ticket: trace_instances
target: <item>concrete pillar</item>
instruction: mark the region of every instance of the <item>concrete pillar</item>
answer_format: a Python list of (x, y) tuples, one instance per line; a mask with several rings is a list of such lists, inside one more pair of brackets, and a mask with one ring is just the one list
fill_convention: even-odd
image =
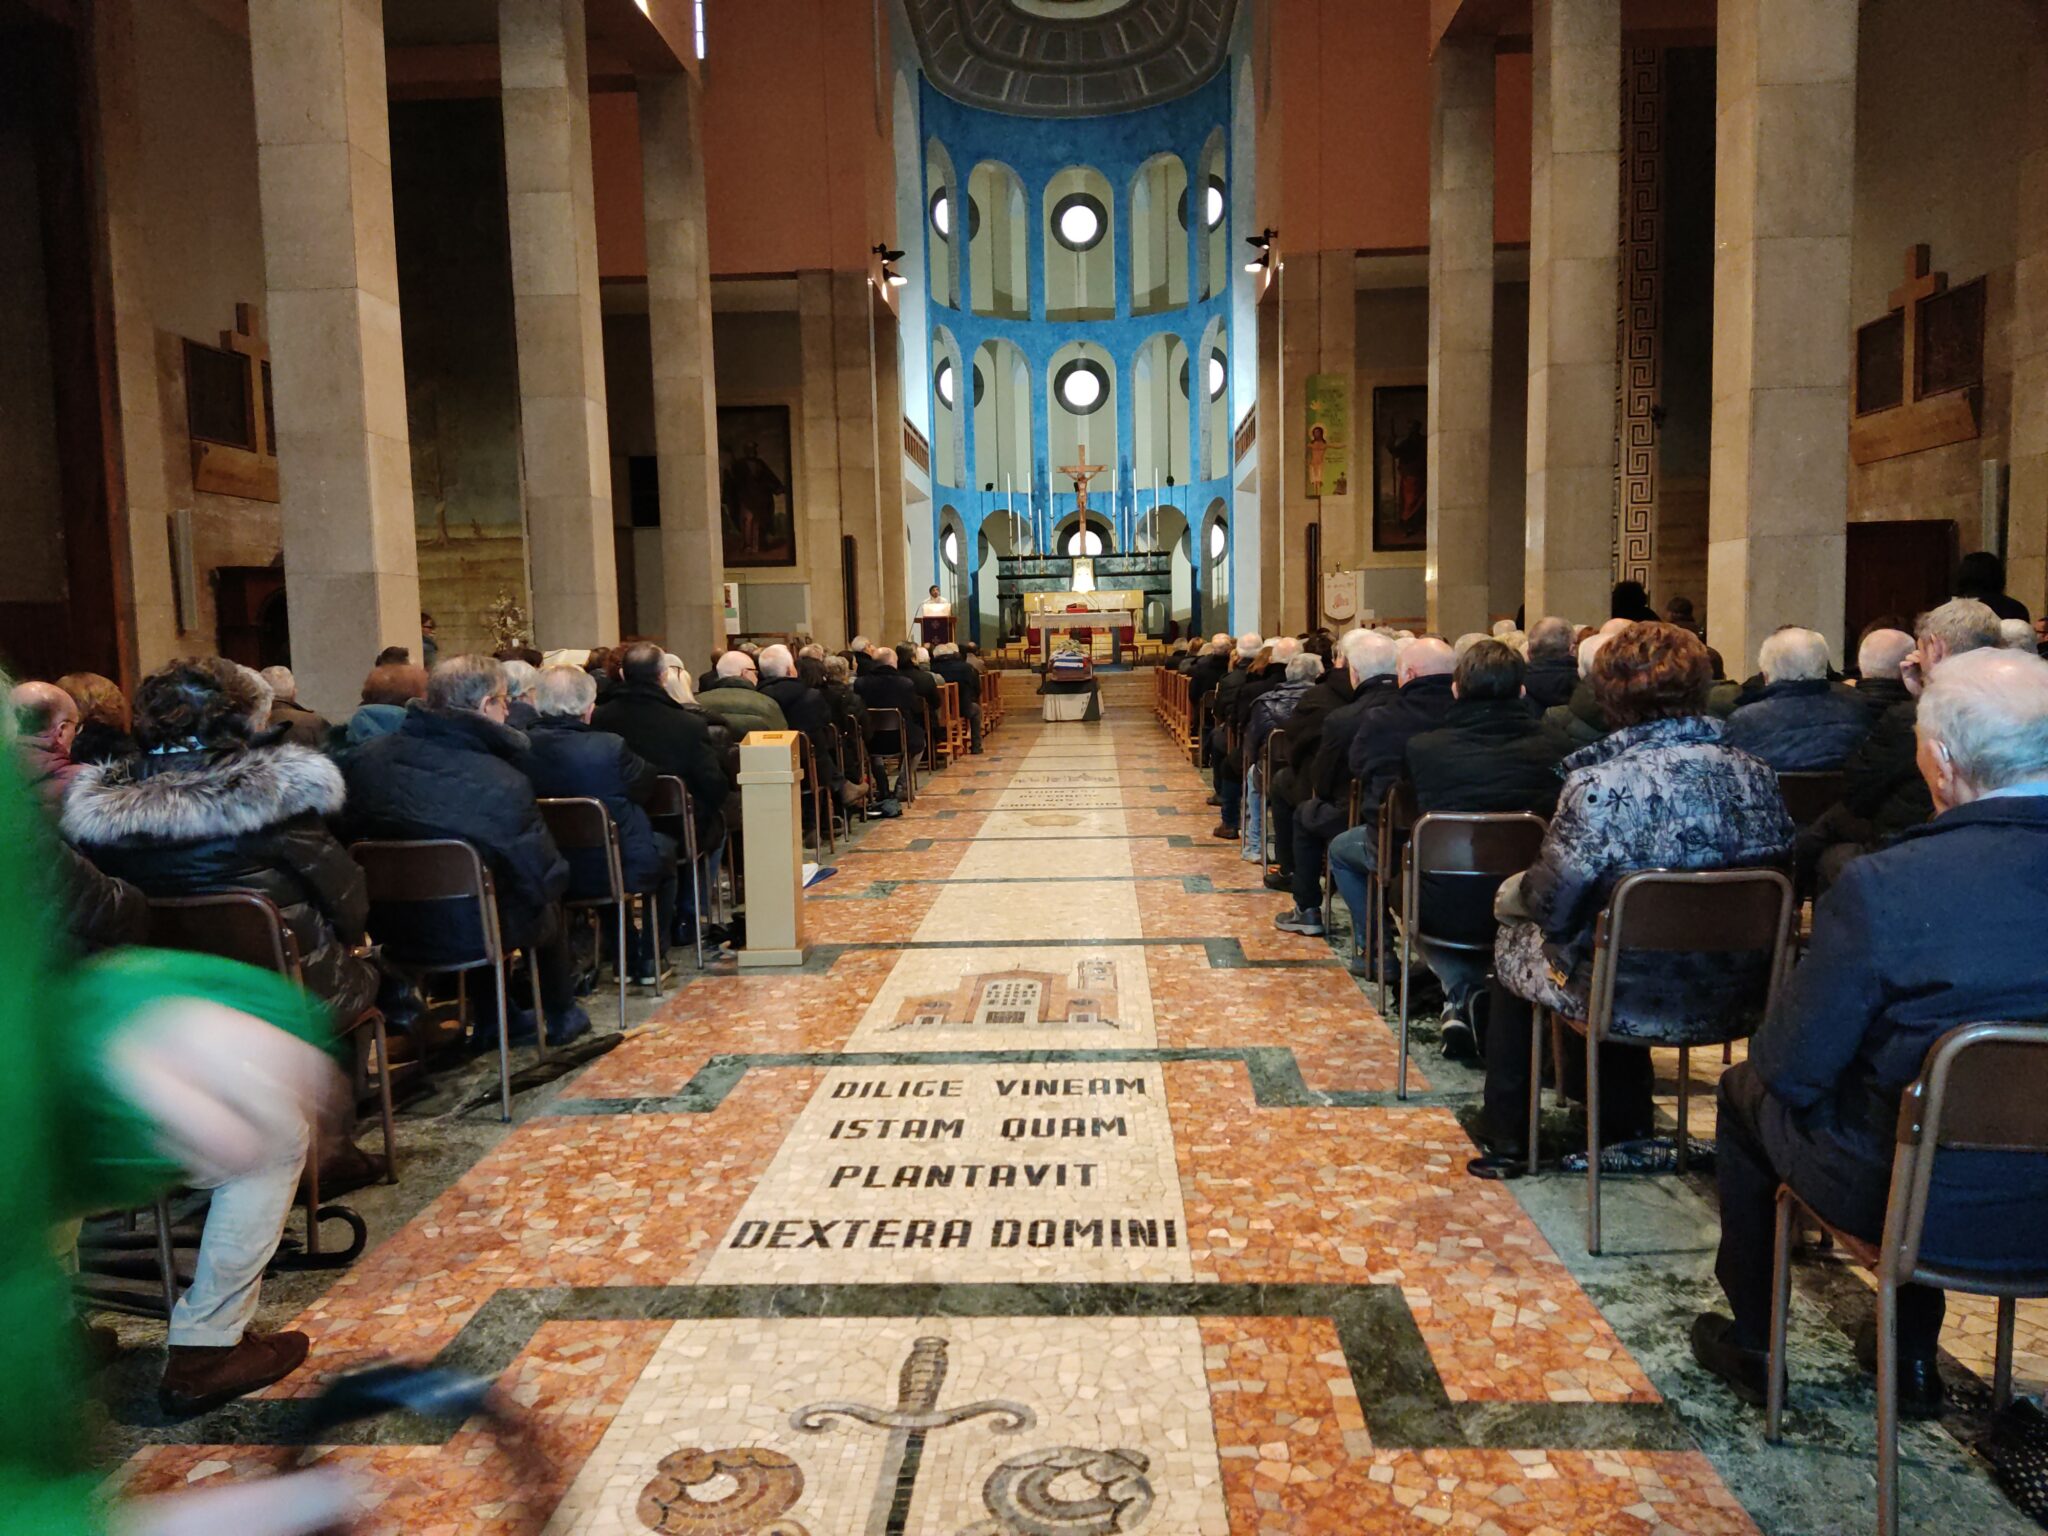
[(864, 621), (878, 627), (869, 633), (906, 639), (908, 626), (903, 595), (904, 529), (900, 515), (890, 527), (883, 519), (878, 435), (878, 368), (871, 294), (865, 273), (836, 271), (829, 274), (833, 347), (833, 374), (840, 473), (840, 509), (843, 526), (874, 554), (861, 556), (858, 582)]
[(856, 632), (880, 637), (881, 611), (863, 588), (857, 588), (858, 616), (850, 620), (843, 599), (840, 556), (841, 534), (851, 531), (857, 540), (857, 558), (863, 571), (879, 558), (870, 531), (842, 527), (839, 502), (840, 467), (831, 311), (832, 295), (830, 274), (814, 270), (797, 276), (802, 420), (797, 436), (799, 504), (793, 509), (802, 571), (807, 582), (813, 633), (829, 646), (843, 645)]
[(419, 654), (417, 557), (395, 257), (382, 14), (380, 0), (250, 0), (249, 17), (259, 157), (259, 175), (293, 657), (302, 700), (331, 713), (352, 705), (370, 661), (383, 646), (402, 645)]
[(134, 0), (103, 0), (94, 17), (95, 74), (102, 129), (101, 171), (119, 418), (118, 445), (124, 505), (114, 509), (122, 568), (128, 575), (122, 594), (138, 677), (177, 657), (181, 648), (166, 530), (171, 509), (156, 358), (156, 340), (144, 256), (147, 234), (134, 30)]
[(705, 203), (701, 82), (685, 72), (639, 82), (655, 435), (659, 472), (664, 636), (675, 654), (694, 657), (723, 642), (723, 559), (709, 255)]
[[(859, 272), (809, 271), (798, 275), (799, 323), (804, 424), (803, 457), (810, 472), (800, 539), (800, 557), (809, 589), (814, 632), (822, 636), (837, 633), (835, 626), (855, 628), (879, 641), (906, 638), (908, 627), (899, 439), (895, 444), (896, 462), (884, 473), (883, 359), (878, 356), (873, 295), (866, 275)], [(840, 535), (856, 539), (858, 624), (848, 627), (843, 609)], [(888, 395), (900, 417), (900, 395), (891, 348)], [(886, 478), (894, 495), (884, 496)]]
[(1494, 127), (1495, 65), (1492, 38), (1445, 38), (1433, 62), (1429, 290), (1428, 501), (1427, 622), (1432, 631), (1452, 635), (1489, 628), (1490, 484), (1494, 287)]
[(2029, 55), (2028, 87), (2024, 101), (2017, 200), (2017, 253), (2012, 334), (2014, 379), (2010, 441), (2011, 469), (2007, 539), (2008, 590), (2038, 616), (2048, 611), (2048, 21), (2037, 19)]
[(591, 149), (583, 0), (499, 0), (499, 49), (520, 401), (520, 426), (535, 640), (543, 646), (606, 645), (618, 639), (618, 605)]
[(1717, 158), (1707, 624), (1731, 676), (1748, 674), (1762, 639), (1781, 624), (1797, 623), (1842, 641), (1849, 462), (1850, 281), (1858, 0), (1724, 0), (1718, 13)]
[[(1285, 459), (1281, 487), (1277, 583), (1264, 593), (1263, 606), (1271, 632), (1293, 634), (1322, 624), (1321, 577), (1324, 571), (1359, 566), (1370, 549), (1362, 518), (1361, 476), (1370, 477), (1370, 443), (1360, 435), (1361, 408), (1358, 394), (1356, 360), (1356, 253), (1350, 249), (1292, 254), (1280, 279), (1280, 368), (1283, 385), (1282, 448)], [(1335, 476), (1327, 476), (1321, 497), (1307, 495), (1308, 383), (1316, 375), (1334, 375), (1348, 382), (1352, 391), (1348, 465), (1342, 493)], [(1308, 568), (1308, 528), (1319, 524), (1318, 569)]]
[(1529, 620), (1550, 613), (1595, 623), (1607, 614), (1612, 577), (1619, 169), (1620, 0), (1535, 0), (1533, 13), (1531, 249), (1525, 596)]

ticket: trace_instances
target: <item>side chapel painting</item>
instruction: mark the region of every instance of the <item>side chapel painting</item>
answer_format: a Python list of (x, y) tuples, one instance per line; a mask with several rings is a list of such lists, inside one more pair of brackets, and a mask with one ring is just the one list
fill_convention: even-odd
[(718, 410), (719, 465), (725, 565), (731, 567), (789, 566), (797, 563), (793, 513), (793, 447), (788, 406), (721, 406)]
[(1373, 549), (1377, 552), (1426, 550), (1427, 544), (1427, 437), (1427, 387), (1420, 385), (1376, 387), (1373, 392)]

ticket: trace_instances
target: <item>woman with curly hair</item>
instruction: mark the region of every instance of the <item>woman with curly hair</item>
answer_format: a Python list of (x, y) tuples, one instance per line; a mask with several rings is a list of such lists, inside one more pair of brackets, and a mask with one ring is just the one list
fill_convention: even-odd
[[(1535, 865), (1502, 888), (1485, 1046), (1487, 1067), (1482, 1135), (1488, 1152), (1469, 1167), (1479, 1177), (1509, 1177), (1525, 1166), (1533, 1008), (1540, 1005), (1577, 1020), (1586, 1018), (1595, 925), (1615, 885), (1628, 873), (1653, 868), (1697, 870), (1784, 864), (1795, 836), (1774, 773), (1762, 762), (1721, 742), (1722, 722), (1704, 712), (1713, 674), (1704, 643), (1689, 631), (1662, 622), (1635, 622), (1608, 639), (1593, 661), (1589, 682), (1612, 733), (1563, 760), (1565, 783)], [(1731, 997), (1756, 986), (1756, 967), (1739, 959), (1665, 957), (1653, 974), (1621, 969), (1616, 988), (1628, 1018), (1654, 1025), (1661, 1038), (1684, 1033), (1689, 1020), (1711, 1017)], [(1646, 1137), (1654, 1130), (1649, 1050), (1612, 1042), (1600, 1049), (1602, 1141), (1611, 1146)]]
[(104, 762), (134, 755), (136, 748), (131, 732), (131, 712), (128, 700), (117, 683), (98, 673), (84, 672), (61, 676), (55, 683), (76, 701), (81, 721), (71, 749), (72, 761), (84, 764)]

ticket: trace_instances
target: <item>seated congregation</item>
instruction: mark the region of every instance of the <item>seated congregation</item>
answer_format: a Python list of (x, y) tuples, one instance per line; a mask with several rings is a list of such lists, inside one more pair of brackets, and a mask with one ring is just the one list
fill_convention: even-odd
[(278, 1260), (293, 1207), (305, 1207), (309, 1253), (335, 1199), (375, 1182), (397, 1182), (391, 1095), (422, 1096), (466, 1054), (498, 1056), (497, 1104), (510, 1119), (514, 1045), (575, 1063), (620, 1038), (593, 1034), (587, 1006), (606, 964), (617, 974), (622, 1029), (627, 984), (661, 989), (672, 946), (695, 946), (700, 968), (744, 940), (744, 894), (737, 879), (739, 743), (752, 731), (799, 732), (806, 842), (824, 848), (856, 818), (897, 816), (921, 773), (973, 751), (1001, 719), (1000, 690), (973, 647), (855, 646), (835, 656), (798, 636), (793, 644), (737, 645), (716, 655), (700, 690), (679, 658), (648, 639), (586, 652), (455, 655), (422, 669), (402, 649), (379, 655), (348, 718), (331, 722), (299, 704), (289, 669), (254, 670), (218, 657), (177, 660), (142, 679), (131, 702), (111, 680), (88, 673), (12, 686), (16, 762), (42, 811), (39, 856), (65, 938), (81, 957), (141, 943), (250, 959), (291, 976), (326, 1013), (337, 1055), (356, 1057), (354, 1108), (382, 1117), (383, 1151), (357, 1146), (353, 1126), (295, 1124), (255, 1167), (214, 1184), (187, 1180), (208, 1196), (190, 1283), (180, 1293), (165, 1275), (170, 1347), (159, 1395), (166, 1413), (193, 1416), (285, 1378), (307, 1358), (306, 1334), (254, 1329), (263, 1275)]
[[(1732, 681), (1691, 624), (1659, 620), (1634, 583), (1621, 584), (1607, 623), (1583, 630), (1556, 616), (1456, 639), (1370, 629), (1287, 638), (1218, 635), (1171, 661), (1161, 718), (1213, 770), (1218, 838), (1234, 841), (1289, 903), (1274, 920), (1285, 933), (1324, 937), (1339, 899), (1349, 918), (1352, 973), (1379, 981), (1400, 1029), (1402, 1097), (1407, 1095), (1408, 1018), (1431, 998), (1444, 1054), (1484, 1070), (1469, 1175), (1509, 1180), (1537, 1170), (1544, 1078), (1585, 1109), (1564, 1161), (1588, 1175), (1587, 1247), (1600, 1251), (1599, 1174), (1683, 1168), (1710, 1151), (1682, 1134), (1693, 1051), (1718, 1047), (1717, 1144), (1722, 1310), (1696, 1318), (1693, 1355), (1748, 1403), (1768, 1396), (1781, 1206), (1860, 1245), (1878, 1243), (1894, 1201), (1894, 1149), (1917, 1136), (1924, 1102), (1915, 1086), (1945, 1040), (1967, 1025), (2048, 1022), (2041, 980), (2039, 892), (2048, 888), (2048, 667), (2033, 625), (1968, 596), (1864, 631), (1847, 677), (1833, 670), (1824, 636), (1792, 626), (1764, 641), (1756, 677)], [(2048, 1267), (2042, 1158), (1979, 1148), (1935, 1161), (1918, 1250), (1922, 1266), (1997, 1283)], [(1936, 1355), (1945, 1306), (1940, 1288), (1901, 1283), (1895, 1305), (1899, 1412), (1926, 1417), (1943, 1404)], [(1651, 1047), (1680, 1048), (1680, 1137), (1659, 1138)], [(1858, 1354), (1874, 1370), (1881, 1350), (1872, 1328)]]

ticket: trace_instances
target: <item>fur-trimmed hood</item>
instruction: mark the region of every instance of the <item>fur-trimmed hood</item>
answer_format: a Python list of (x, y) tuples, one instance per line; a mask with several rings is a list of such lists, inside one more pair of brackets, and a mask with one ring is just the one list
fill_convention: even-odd
[(66, 840), (85, 847), (138, 843), (187, 843), (256, 833), (308, 812), (334, 817), (343, 807), (346, 789), (339, 769), (327, 757), (306, 748), (289, 745), (215, 753), (189, 752), (165, 757), (121, 760), (89, 768), (79, 775), (65, 801), (62, 826)]

